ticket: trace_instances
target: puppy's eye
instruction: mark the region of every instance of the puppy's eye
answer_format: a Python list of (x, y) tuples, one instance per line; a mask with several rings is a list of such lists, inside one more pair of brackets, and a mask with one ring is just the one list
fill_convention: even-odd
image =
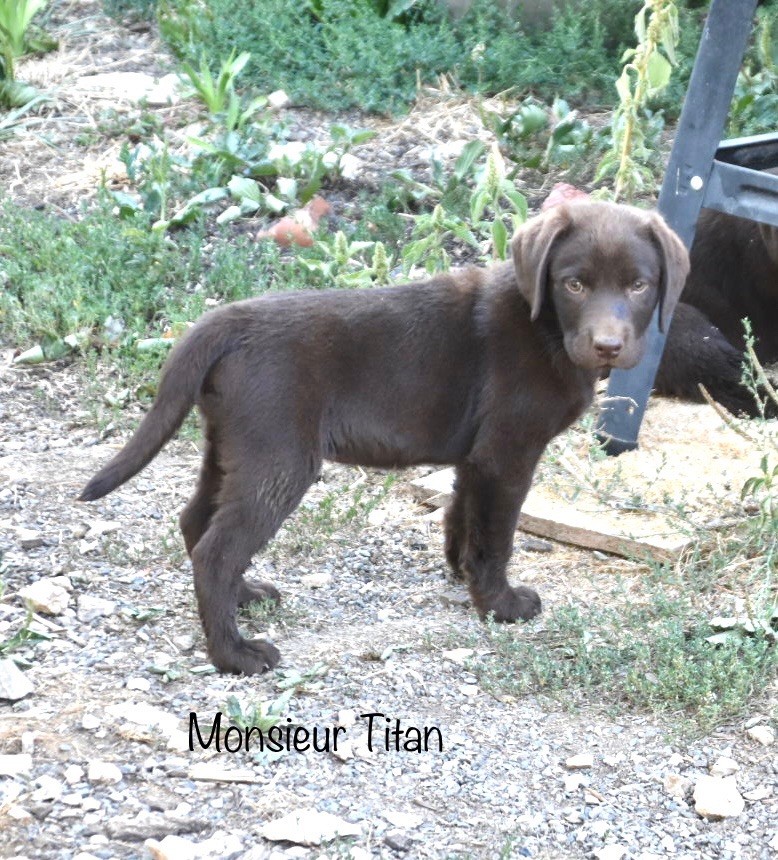
[(583, 283), (579, 279), (575, 278), (569, 278), (565, 280), (564, 285), (567, 291), (572, 294), (577, 295), (581, 294), (585, 290)]
[(629, 287), (629, 291), (634, 295), (639, 295), (645, 292), (649, 287), (648, 283), (641, 280), (637, 280)]

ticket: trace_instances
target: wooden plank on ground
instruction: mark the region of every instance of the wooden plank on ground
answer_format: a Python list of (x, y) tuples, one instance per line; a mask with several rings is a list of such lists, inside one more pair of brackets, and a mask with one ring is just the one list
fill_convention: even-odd
[[(691, 537), (679, 531), (660, 513), (640, 511), (620, 511), (604, 506), (593, 497), (580, 495), (574, 503), (563, 498), (547, 487), (540, 485), (532, 488), (523, 507), (518, 526), (523, 531), (569, 544), (635, 558), (668, 561), (676, 559), (693, 542)], [(412, 482), (412, 492), (417, 500), (434, 507), (443, 507), (450, 501), (454, 475), (454, 469), (444, 469)]]

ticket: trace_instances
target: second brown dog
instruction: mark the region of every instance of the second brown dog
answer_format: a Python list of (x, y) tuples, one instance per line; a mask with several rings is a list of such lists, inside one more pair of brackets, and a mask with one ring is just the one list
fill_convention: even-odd
[(424, 282), (383, 289), (280, 294), (230, 304), (206, 315), (177, 345), (166, 363), (155, 402), (126, 446), (86, 485), (81, 500), (99, 499), (140, 471), (173, 435), (195, 402), (204, 417), (205, 449), (198, 487), (179, 520), (192, 565), (197, 601), (211, 660), (220, 670), (250, 674), (276, 665), (280, 654), (269, 641), (242, 639), (234, 617), (238, 604), (278, 594), (273, 586), (243, 579), (253, 554), (265, 546), (317, 477), (323, 459), (390, 469), (419, 463), (456, 465), (455, 495), (446, 517), (446, 558), (454, 570), (467, 579), (472, 599), (481, 616), (492, 613), (497, 621), (528, 619), (540, 612), (541, 601), (533, 589), (509, 586), (506, 576), (518, 515), (545, 445), (588, 408), (597, 378), (611, 367), (632, 367), (642, 355), (645, 330), (658, 303), (661, 323), (666, 328), (688, 271), (687, 250), (657, 215), (614, 204), (578, 201), (555, 208), (522, 226), (512, 241), (513, 260), (487, 269), (471, 268)]

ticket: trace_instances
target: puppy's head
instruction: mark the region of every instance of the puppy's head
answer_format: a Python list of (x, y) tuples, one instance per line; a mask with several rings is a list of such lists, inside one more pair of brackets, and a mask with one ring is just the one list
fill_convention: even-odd
[(588, 369), (629, 368), (638, 363), (644, 351), (646, 331), (654, 310), (658, 305), (660, 330), (666, 331), (688, 273), (689, 265), (686, 248), (658, 214), (602, 201), (576, 200), (555, 207), (526, 223), (515, 234), (512, 246), (514, 265), (519, 288), (530, 305), (532, 320), (536, 319), (547, 302), (551, 304), (562, 332), (566, 351), (575, 364)]

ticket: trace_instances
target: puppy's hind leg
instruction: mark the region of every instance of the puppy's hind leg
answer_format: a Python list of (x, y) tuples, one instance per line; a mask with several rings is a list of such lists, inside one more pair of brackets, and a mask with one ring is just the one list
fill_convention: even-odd
[(210, 440), (206, 440), (204, 454), (197, 486), (195, 492), (183, 510), (179, 518), (179, 525), (182, 532), (187, 552), (191, 558), (195, 546), (207, 529), (212, 516), (216, 509), (216, 502), (218, 493), (221, 486), (222, 473), (218, 466), (215, 447)]
[[(221, 488), (223, 473), (219, 467), (215, 444), (208, 439), (205, 444), (205, 449), (198, 484), (196, 490), (179, 517), (179, 523), (183, 536), (187, 552), (191, 558), (197, 544), (208, 528), (212, 517), (216, 510), (218, 494)], [(238, 593), (238, 605), (244, 605), (254, 601), (270, 600), (280, 602), (280, 593), (271, 583), (257, 580), (248, 583), (242, 576)]]
[(276, 665), (281, 656), (275, 646), (262, 640), (246, 640), (239, 633), (235, 617), (237, 605), (247, 598), (256, 599), (257, 593), (242, 579), (253, 555), (267, 544), (284, 520), (295, 508), (316, 474), (300, 466), (304, 459), (283, 458), (282, 462), (263, 459), (261, 464), (241, 457), (236, 468), (227, 472), (223, 477), (216, 510), (211, 517), (207, 530), (194, 547), (192, 561), (197, 602), (211, 660), (222, 671), (249, 674), (261, 672)]

